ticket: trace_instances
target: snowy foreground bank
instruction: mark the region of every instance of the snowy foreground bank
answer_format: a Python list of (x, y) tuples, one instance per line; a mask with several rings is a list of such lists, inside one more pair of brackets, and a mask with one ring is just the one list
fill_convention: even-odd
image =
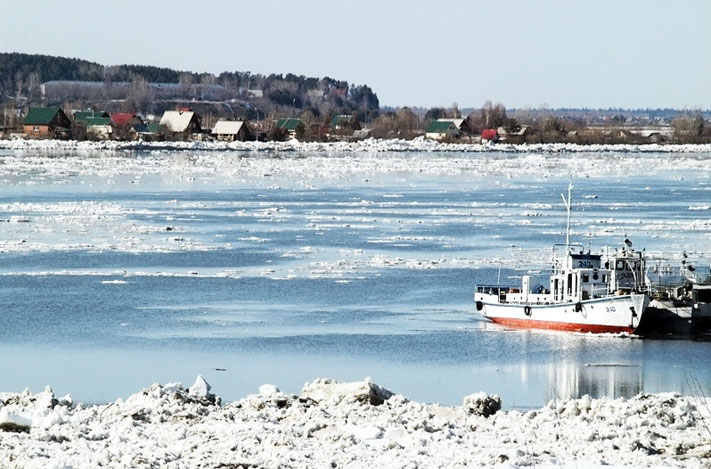
[(211, 151), (324, 152), (470, 152), (542, 153), (575, 152), (658, 153), (704, 153), (711, 152), (711, 144), (651, 144), (637, 145), (617, 144), (611, 145), (607, 144), (585, 145), (566, 143), (536, 144), (489, 144), (443, 143), (419, 137), (412, 140), (390, 139), (385, 140), (371, 139), (354, 142), (300, 142), (293, 140), (286, 142), (153, 142), (133, 141), (129, 142), (109, 141), (101, 142), (15, 139), (11, 140), (0, 140), (0, 149), (62, 151), (167, 151), (174, 150)]
[(178, 384), (154, 385), (123, 400), (104, 405), (74, 404), (69, 396), (57, 399), (49, 388), (40, 394), (0, 394), (0, 467), (37, 468), (131, 467), (218, 468), (445, 467), (497, 466), (574, 467), (623, 466), (708, 467), (711, 462), (711, 435), (707, 401), (670, 394), (640, 395), (631, 399), (582, 399), (554, 402), (537, 411), (499, 411), (500, 399), (480, 393), (465, 397), (460, 407), (445, 407), (412, 402), (370, 382), (338, 383), (323, 379), (305, 385), (299, 396), (285, 395), (272, 385), (263, 385), (257, 394), (223, 405), (200, 376), (189, 390)]

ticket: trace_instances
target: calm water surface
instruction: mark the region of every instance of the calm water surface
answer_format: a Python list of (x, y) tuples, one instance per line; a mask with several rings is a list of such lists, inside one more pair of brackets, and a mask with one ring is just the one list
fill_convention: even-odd
[[(561, 242), (564, 219), (560, 197), (571, 175), (547, 171), (539, 178), (494, 174), (482, 179), (467, 173), (412, 172), (357, 174), (334, 177), (323, 171), (306, 182), (276, 173), (243, 176), (195, 173), (171, 163), (181, 155), (130, 155), (159, 169), (145, 175), (123, 170), (112, 154), (96, 155), (110, 161), (84, 170), (85, 156), (71, 155), (57, 168), (58, 157), (19, 154), (33, 163), (4, 173), (0, 196), (0, 309), (4, 318), (0, 336), (0, 391), (41, 390), (47, 384), (84, 402), (104, 402), (127, 396), (154, 382), (191, 384), (197, 374), (204, 375), (217, 394), (230, 401), (255, 392), (260, 384), (273, 383), (286, 392), (298, 393), (303, 383), (322, 377), (356, 381), (369, 375), (377, 383), (419, 401), (459, 404), (463, 396), (480, 391), (500, 394), (507, 408), (538, 407), (551, 398), (629, 396), (642, 392), (711, 392), (711, 343), (693, 340), (660, 340), (502, 329), (476, 316), (471, 297), (474, 285), (501, 280), (515, 282), (524, 271), (545, 278), (550, 244)], [(708, 173), (681, 169), (671, 172), (642, 171), (622, 178), (603, 174), (575, 174), (574, 237), (595, 250), (630, 237), (638, 248), (679, 254), (683, 249), (703, 258), (709, 247)], [(425, 166), (440, 155), (413, 155)], [(453, 155), (460, 162), (484, 158), (480, 155)], [(37, 171), (38, 158), (47, 168)]]

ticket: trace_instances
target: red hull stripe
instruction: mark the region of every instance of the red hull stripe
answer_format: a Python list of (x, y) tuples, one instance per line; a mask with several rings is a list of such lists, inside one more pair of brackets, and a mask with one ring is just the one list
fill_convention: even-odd
[(598, 333), (617, 333), (621, 332), (634, 333), (634, 328), (630, 327), (603, 325), (570, 323), (534, 320), (510, 318), (499, 318), (489, 317), (493, 322), (515, 328), (534, 329), (543, 329), (565, 331), (587, 332)]

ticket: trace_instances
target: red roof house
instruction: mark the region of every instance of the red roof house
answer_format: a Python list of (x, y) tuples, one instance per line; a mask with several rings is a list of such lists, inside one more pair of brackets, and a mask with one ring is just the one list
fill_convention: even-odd
[(130, 127), (130, 126), (143, 124), (143, 121), (134, 113), (111, 113), (110, 117), (112, 124), (116, 127)]
[(481, 135), (481, 139), (484, 140), (490, 141), (494, 141), (498, 140), (498, 133), (496, 129), (483, 129)]

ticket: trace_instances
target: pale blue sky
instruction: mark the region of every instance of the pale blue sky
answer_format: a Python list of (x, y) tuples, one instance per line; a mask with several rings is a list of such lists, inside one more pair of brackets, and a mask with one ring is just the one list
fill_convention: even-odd
[(287, 1), (267, 0), (252, 1), (124, 0), (116, 3), (97, 0), (0, 0), (0, 51), (36, 53), (76, 57), (110, 65), (129, 63), (162, 66), (198, 72), (249, 71), (256, 73), (292, 73), (309, 76), (329, 76), (356, 84), (369, 84), (379, 96), (382, 105), (450, 106), (455, 100), (462, 107), (480, 107), (487, 99), (509, 107), (595, 107), (711, 109), (711, 0), (648, 1), (638, 0), (500, 0), (492, 1), (436, 0), (375, 0), (343, 2), (320, 0)]

